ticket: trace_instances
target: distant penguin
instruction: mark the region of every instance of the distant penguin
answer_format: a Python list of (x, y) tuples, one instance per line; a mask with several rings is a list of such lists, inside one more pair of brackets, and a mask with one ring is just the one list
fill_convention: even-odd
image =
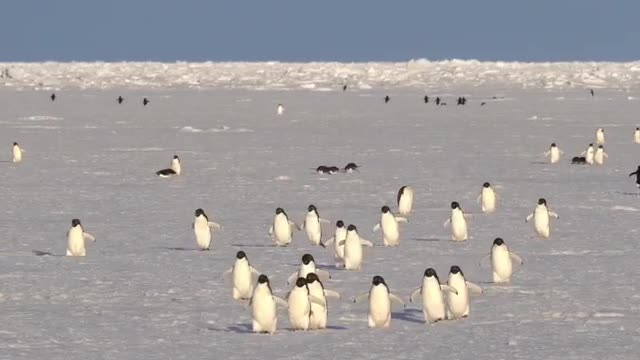
[(326, 245), (334, 244), (334, 260), (336, 268), (337, 268), (344, 264), (344, 248), (345, 246), (343, 242), (346, 238), (347, 234), (347, 229), (346, 229), (342, 220), (338, 220), (336, 223), (336, 227), (335, 231), (334, 236), (325, 242), (325, 246)]
[(595, 154), (594, 148), (592, 143), (590, 143), (587, 149), (581, 153), (581, 155), (585, 155), (585, 162), (590, 165), (593, 165), (594, 161), (594, 152)]
[(387, 94), (384, 99), (385, 103), (388, 103), (390, 100), (390, 98)]
[(84, 231), (83, 227), (79, 219), (72, 219), (72, 226), (67, 234), (68, 239), (68, 243), (66, 255), (69, 256), (85, 256), (86, 252), (85, 241), (96, 241), (95, 237), (88, 233)]
[(279, 246), (286, 246), (292, 241), (293, 233), (294, 229), (300, 230), (299, 226), (289, 219), (287, 215), (283, 209), (278, 207), (275, 212), (273, 223), (268, 233), (272, 236), (273, 241)]
[(397, 296), (391, 293), (384, 279), (380, 276), (373, 276), (372, 285), (368, 293), (363, 294), (353, 299), (356, 303), (368, 298), (369, 304), (368, 324), (370, 328), (379, 327), (386, 328), (390, 326), (391, 318), (391, 306), (393, 301), (405, 307), (405, 303)]
[(604, 151), (603, 145), (599, 145), (595, 153), (594, 158), (594, 163), (597, 165), (603, 165), (606, 158), (608, 158), (608, 154)]
[(143, 106), (145, 106), (145, 107), (151, 102), (146, 98), (147, 97), (143, 98)]
[(595, 93), (593, 89), (588, 90), (590, 91), (590, 96), (593, 97), (594, 97)]
[(497, 197), (495, 192), (491, 186), (489, 182), (484, 182), (481, 192), (476, 200), (481, 203), (481, 208), (484, 213), (491, 213), (495, 212), (496, 208)]
[(15, 163), (21, 162), (22, 160), (22, 154), (25, 152), (23, 148), (21, 148), (19, 144), (16, 142), (13, 143), (12, 151), (13, 159), (12, 161)]
[(602, 145), (605, 144), (605, 133), (603, 128), (598, 128), (596, 131), (596, 142), (598, 145)]
[(347, 84), (343, 85), (343, 92), (347, 90), (347, 85), (345, 85)]
[(468, 229), (466, 219), (467, 216), (460, 207), (458, 202), (451, 202), (451, 214), (449, 218), (445, 221), (444, 226), (450, 225), (452, 230), (452, 240), (457, 241), (466, 241), (468, 238)]
[(429, 96), (425, 95), (424, 98), (424, 102), (426, 105), (429, 101)]
[(460, 97), (458, 97), (457, 101), (457, 105), (462, 105), (462, 98)]
[(181, 163), (179, 157), (176, 155), (174, 155), (171, 164), (170, 168), (160, 170), (156, 172), (156, 175), (163, 178), (175, 176), (180, 175), (181, 171)]
[(289, 319), (289, 323), (292, 330), (309, 330), (310, 319), (312, 312), (312, 303), (320, 307), (324, 307), (325, 303), (324, 301), (310, 294), (305, 277), (301, 277), (296, 280), (294, 288), (289, 293), (287, 297)]
[(277, 305), (278, 305), (288, 308), (288, 303), (280, 297), (273, 295), (267, 275), (261, 274), (259, 277), (251, 298), (252, 316), (253, 320), (252, 325), (253, 332), (260, 333), (266, 333), (273, 334), (277, 327), (278, 318), (277, 317)]
[(345, 240), (340, 241), (339, 245), (344, 245), (344, 264), (346, 270), (360, 270), (362, 266), (363, 254), (362, 246), (366, 246), (373, 247), (373, 244), (369, 241), (361, 238), (358, 233), (355, 225), (351, 224), (347, 227), (347, 232)]
[(634, 141), (636, 144), (640, 144), (640, 126), (639, 128), (638, 126), (634, 132)]
[(396, 216), (391, 212), (389, 207), (385, 205), (381, 209), (381, 217), (379, 222), (374, 226), (373, 230), (374, 232), (381, 229), (382, 231), (383, 242), (384, 246), (395, 246), (399, 245), (400, 235), (398, 222), (406, 223), (409, 221), (405, 218), (400, 216)]
[(288, 279), (287, 283), (289, 284), (293, 283), (296, 279), (301, 277), (306, 278), (307, 274), (314, 273), (318, 275), (324, 281), (331, 279), (331, 274), (324, 270), (317, 269), (315, 262), (315, 260), (311, 254), (305, 254), (302, 256), (301, 263), (299, 269), (292, 274)]
[(513, 252), (511, 252), (502, 238), (496, 238), (493, 242), (491, 253), (481, 260), (481, 264), (486, 259), (490, 259), (491, 263), (493, 278), (494, 283), (507, 283), (511, 281), (511, 277), (513, 273), (514, 262), (518, 265), (522, 265), (523, 262), (520, 256)]
[(457, 294), (457, 290), (445, 284), (441, 284), (436, 271), (432, 268), (428, 268), (424, 273), (421, 286), (414, 290), (414, 291), (410, 296), (410, 302), (414, 302), (417, 295), (422, 295), (423, 313), (425, 321), (434, 323), (446, 319), (446, 307), (444, 297), (444, 292), (447, 291), (452, 292)]
[(326, 247), (322, 242), (322, 223), (330, 223), (329, 221), (320, 217), (317, 211), (317, 208), (313, 205), (309, 205), (307, 214), (303, 223), (301, 227), (305, 229), (309, 241), (316, 246)]
[(466, 105), (467, 100), (466, 97), (462, 97), (462, 105)]
[(414, 194), (414, 189), (410, 186), (405, 185), (400, 188), (397, 195), (397, 199), (398, 213), (403, 216), (407, 216), (411, 214), (412, 210)]
[(329, 167), (327, 166), (321, 165), (316, 168), (316, 173), (321, 174), (329, 174), (330, 172)]
[(323, 284), (316, 273), (308, 273), (306, 278), (310, 296), (313, 296), (319, 299), (324, 303), (321, 307), (319, 304), (313, 303), (311, 305), (311, 312), (309, 325), (309, 329), (323, 329), (327, 327), (328, 313), (328, 307), (327, 298), (341, 299), (341, 295), (335, 291), (329, 290), (324, 288)]
[(50, 97), (51, 101), (55, 101), (56, 99), (56, 94), (54, 93), (52, 93)]
[(238, 251), (236, 254), (236, 259), (233, 266), (224, 273), (223, 276), (232, 276), (233, 289), (232, 294), (234, 300), (249, 300), (252, 296), (254, 288), (255, 280), (260, 274), (256, 269), (251, 266), (247, 257), (244, 251)]
[(529, 222), (533, 217), (534, 221), (534, 227), (536, 232), (540, 237), (545, 238), (549, 238), (550, 234), (550, 217), (555, 217), (553, 218), (559, 219), (559, 217), (556, 213), (551, 211), (548, 209), (546, 199), (541, 198), (538, 200), (538, 204), (534, 212), (527, 216), (525, 222)]
[(468, 317), (470, 310), (470, 305), (469, 292), (482, 294), (482, 289), (477, 285), (467, 281), (462, 271), (458, 266), (454, 265), (450, 269), (447, 285), (455, 289), (457, 292), (448, 292), (447, 297), (447, 318), (454, 320)]
[(339, 172), (341, 170), (336, 166), (329, 166), (328, 168), (328, 172), (331, 174), (335, 174)]
[(120, 95), (117, 99), (118, 104), (122, 104), (122, 103), (124, 100), (125, 99), (121, 96)]
[(435, 105), (440, 105), (440, 103), (441, 101), (439, 97), (436, 97), (435, 103), (437, 104)]
[(486, 105), (486, 102), (481, 102), (480, 106), (481, 105), (482, 106)]
[(586, 164), (586, 158), (584, 157), (573, 157), (571, 161), (571, 164), (575, 164), (584, 165)]
[(355, 171), (359, 171), (358, 169), (360, 166), (355, 163), (351, 162), (344, 167), (343, 171), (347, 173), (352, 173)]
[(639, 189), (640, 187), (640, 167), (639, 165), (636, 171), (629, 174), (629, 177), (636, 175), (636, 184)]
[(212, 239), (212, 229), (221, 229), (220, 224), (214, 222), (210, 222), (208, 218), (203, 209), (199, 208), (195, 210), (195, 219), (192, 225), (195, 235), (197, 244), (200, 250), (209, 250), (211, 245)]
[(565, 153), (559, 149), (556, 144), (557, 143), (552, 143), (549, 150), (543, 154), (546, 157), (550, 157), (550, 163), (553, 164), (557, 163), (560, 161), (560, 157)]
[(283, 115), (284, 111), (285, 110), (283, 105), (282, 104), (278, 104), (277, 109), (277, 114), (279, 115)]

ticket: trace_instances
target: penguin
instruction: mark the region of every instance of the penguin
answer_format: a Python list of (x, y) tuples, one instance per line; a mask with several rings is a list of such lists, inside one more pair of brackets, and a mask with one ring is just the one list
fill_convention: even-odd
[(174, 155), (171, 164), (170, 168), (160, 170), (156, 172), (156, 175), (160, 177), (165, 178), (180, 175), (181, 173), (181, 163), (179, 157), (176, 155)]
[(511, 281), (511, 277), (513, 273), (514, 262), (518, 265), (522, 265), (523, 261), (520, 256), (513, 252), (511, 252), (502, 238), (496, 238), (493, 242), (491, 253), (481, 260), (481, 266), (488, 258), (491, 262), (494, 283), (508, 283)]
[(301, 230), (299, 226), (292, 221), (288, 219), (288, 216), (282, 208), (278, 207), (275, 212), (273, 223), (269, 231), (269, 235), (271, 235), (274, 242), (279, 246), (286, 246), (292, 241), (293, 233), (293, 229)]
[(326, 247), (322, 242), (322, 223), (329, 223), (329, 221), (320, 217), (317, 211), (317, 208), (313, 205), (309, 205), (307, 214), (301, 228), (304, 228), (309, 240), (313, 245), (317, 246)]
[(347, 231), (342, 220), (338, 220), (336, 223), (336, 227), (335, 231), (334, 236), (326, 241), (324, 245), (334, 245), (334, 260), (336, 268), (338, 268), (344, 264), (344, 249), (345, 245), (342, 242), (346, 239)]
[(549, 218), (552, 217), (559, 219), (559, 217), (556, 213), (551, 211), (548, 209), (546, 199), (542, 198), (538, 199), (538, 204), (534, 212), (527, 216), (524, 222), (529, 222), (533, 217), (534, 221), (534, 227), (536, 232), (540, 237), (545, 238), (549, 238), (550, 234)]
[(400, 237), (399, 228), (398, 223), (408, 223), (408, 221), (405, 217), (396, 216), (391, 212), (389, 207), (385, 205), (381, 209), (381, 217), (380, 221), (374, 226), (373, 231), (375, 232), (380, 229), (382, 229), (382, 233), (383, 241), (384, 246), (398, 246)]
[(458, 203), (454, 201), (451, 204), (451, 216), (442, 224), (446, 227), (451, 224), (452, 232), (452, 240), (457, 241), (466, 241), (468, 238), (468, 231), (466, 219), (469, 216), (463, 212)]
[(462, 98), (460, 97), (458, 97), (457, 101), (457, 105), (462, 105)]
[(337, 167), (335, 166), (331, 166), (329, 167), (328, 168), (328, 172), (331, 174), (335, 174), (339, 172), (341, 170)]
[(344, 167), (343, 172), (348, 173), (352, 173), (355, 171), (359, 172), (358, 168), (361, 167), (355, 163), (351, 162)]
[(587, 149), (581, 153), (581, 155), (585, 155), (585, 162), (590, 165), (593, 165), (594, 161), (594, 150), (593, 143), (590, 143)]
[(66, 255), (69, 256), (85, 256), (86, 254), (85, 242), (88, 240), (89, 241), (95, 242), (96, 240), (94, 236), (84, 231), (83, 227), (79, 219), (72, 219), (72, 226), (69, 230), (67, 234), (68, 240), (68, 245)]
[(565, 153), (559, 149), (556, 144), (557, 143), (552, 143), (549, 150), (543, 154), (546, 157), (550, 157), (550, 163), (553, 164), (557, 163), (560, 161), (560, 157)]
[(457, 294), (457, 290), (449, 285), (441, 284), (436, 271), (432, 268), (425, 269), (421, 287), (416, 288), (410, 296), (410, 302), (414, 302), (417, 295), (422, 294), (423, 312), (424, 318), (426, 322), (434, 323), (446, 319), (446, 307), (444, 297), (444, 292), (448, 291)]
[(397, 199), (398, 213), (403, 216), (407, 216), (411, 214), (412, 210), (413, 201), (414, 195), (414, 191), (412, 187), (404, 185), (400, 188), (397, 195)]
[(52, 93), (50, 97), (50, 98), (52, 102), (56, 100), (56, 94), (54, 93)]
[(481, 102), (480, 106), (481, 105), (482, 106), (486, 105), (486, 102)]
[(450, 269), (447, 285), (455, 289), (457, 292), (448, 292), (447, 297), (447, 319), (459, 319), (468, 317), (470, 310), (469, 292), (481, 294), (483, 291), (479, 286), (468, 281), (467, 282), (462, 271), (458, 266), (454, 265)]
[(20, 147), (20, 145), (16, 142), (14, 142), (13, 145), (12, 149), (13, 159), (12, 161), (15, 163), (21, 162), (22, 160), (22, 155), (25, 151), (24, 149)]
[(640, 144), (640, 127), (636, 127), (636, 130), (634, 132), (634, 141), (636, 144)]
[(575, 164), (584, 165), (586, 164), (586, 158), (584, 157), (573, 157), (571, 161), (571, 164)]
[(639, 189), (640, 187), (640, 167), (639, 165), (636, 171), (629, 174), (629, 177), (636, 175), (636, 184)]
[(347, 270), (360, 270), (362, 266), (362, 258), (363, 253), (362, 246), (366, 246), (373, 247), (373, 244), (369, 241), (361, 238), (358, 233), (355, 225), (351, 224), (347, 227), (347, 232), (345, 240), (340, 241), (339, 244), (344, 246), (344, 268)]
[(326, 174), (330, 173), (329, 168), (329, 167), (323, 165), (316, 167), (316, 173), (321, 174)]
[(118, 104), (122, 104), (122, 103), (124, 100), (125, 99), (121, 96), (120, 95), (117, 99)]
[(328, 311), (328, 305), (327, 298), (340, 299), (341, 297), (340, 293), (330, 290), (324, 288), (323, 284), (316, 273), (308, 273), (306, 278), (310, 296), (314, 296), (322, 301), (323, 305), (321, 306), (315, 303), (311, 303), (311, 312), (309, 325), (309, 329), (313, 330), (316, 329), (323, 329), (327, 327)]
[(146, 97), (143, 99), (143, 106), (144, 106), (146, 107), (150, 102)]
[(324, 301), (310, 294), (305, 277), (299, 277), (296, 281), (294, 288), (289, 293), (287, 296), (289, 318), (289, 322), (292, 330), (309, 330), (310, 319), (312, 312), (312, 303), (320, 307), (324, 307)]
[(251, 299), (254, 288), (255, 280), (260, 274), (256, 269), (251, 266), (247, 257), (244, 251), (238, 251), (236, 254), (236, 259), (232, 267), (223, 273), (223, 277), (232, 276), (233, 289), (232, 290), (232, 296), (234, 300), (247, 300)]
[(195, 219), (192, 224), (192, 228), (194, 231), (197, 243), (201, 251), (202, 250), (209, 250), (211, 245), (212, 239), (212, 229), (221, 230), (221, 225), (214, 222), (210, 222), (208, 218), (203, 209), (199, 208), (195, 210)]
[(481, 208), (484, 213), (491, 213), (495, 212), (496, 208), (496, 203), (497, 197), (495, 192), (491, 186), (490, 182), (484, 182), (481, 192), (476, 200), (481, 203)]
[(385, 103), (388, 103), (390, 100), (390, 98), (387, 94), (384, 99)]
[(598, 128), (596, 131), (596, 143), (599, 145), (603, 145), (605, 142), (605, 136), (604, 129), (602, 128)]
[(466, 105), (466, 101), (467, 101), (466, 97), (462, 97), (462, 105)]
[(306, 277), (310, 273), (315, 273), (325, 281), (331, 279), (330, 273), (324, 270), (318, 269), (316, 267), (315, 260), (311, 254), (305, 254), (302, 256), (301, 263), (299, 269), (292, 274), (288, 279), (287, 283), (290, 284), (296, 279), (302, 277)]
[(429, 96), (425, 95), (424, 98), (424, 102), (426, 105), (429, 101)]
[(250, 304), (252, 308), (252, 328), (254, 333), (264, 333), (273, 334), (277, 327), (277, 305), (278, 305), (288, 308), (288, 303), (280, 297), (273, 295), (267, 275), (261, 274), (259, 277), (251, 298)]
[(441, 100), (439, 99), (441, 98), (437, 97), (436, 98), (435, 102), (437, 106), (440, 105)]
[(588, 90), (590, 91), (590, 96), (593, 97), (594, 97), (595, 94), (593, 89)]
[(405, 303), (399, 297), (392, 293), (390, 291), (384, 279), (380, 276), (373, 276), (372, 285), (369, 292), (361, 295), (353, 299), (354, 304), (368, 297), (369, 305), (368, 324), (370, 328), (379, 327), (386, 328), (390, 326), (391, 318), (391, 308), (392, 302), (396, 302), (404, 307), (406, 307)]
[(604, 151), (603, 145), (599, 145), (595, 153), (594, 158), (594, 163), (597, 165), (603, 165), (606, 158), (608, 158), (608, 154)]
[(347, 90), (347, 85), (346, 84), (342, 86), (344, 87), (342, 88), (343, 90), (343, 92)]
[(283, 115), (284, 111), (285, 110), (283, 105), (282, 104), (278, 104), (277, 109), (277, 114), (279, 115)]

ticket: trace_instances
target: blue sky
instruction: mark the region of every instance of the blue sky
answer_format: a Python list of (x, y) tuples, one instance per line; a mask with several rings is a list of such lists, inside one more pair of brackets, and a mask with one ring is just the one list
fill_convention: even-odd
[(3, 0), (0, 4), (0, 61), (177, 61), (266, 61), (403, 61), (416, 58), (540, 61), (591, 60), (626, 61), (640, 59), (640, 0), (607, 1), (583, 0), (439, 0), (336, 1), (232, 0), (225, 1), (199, 0)]

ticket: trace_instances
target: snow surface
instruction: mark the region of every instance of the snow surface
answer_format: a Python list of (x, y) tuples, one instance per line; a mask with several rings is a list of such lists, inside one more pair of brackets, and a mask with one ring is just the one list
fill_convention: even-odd
[[(10, 64), (13, 84), (0, 89), (0, 142), (7, 150), (1, 162), (0, 259), (0, 359), (200, 359), (426, 359), (636, 359), (640, 350), (638, 189), (627, 175), (637, 167), (640, 146), (631, 142), (637, 119), (639, 87), (623, 88), (638, 78), (632, 64), (502, 65), (483, 75), (428, 78), (438, 66), (455, 74), (456, 62), (437, 64), (416, 62), (407, 64), (327, 64), (317, 65), (159, 64), (117, 64)], [(232, 265), (236, 251), (244, 250), (255, 267), (270, 276), (275, 294), (286, 294), (286, 281), (307, 251), (334, 275), (325, 287), (341, 292), (346, 299), (330, 303), (329, 330), (291, 333), (285, 309), (280, 309), (279, 329), (274, 336), (250, 334), (251, 312), (231, 299), (231, 287), (220, 275)], [(371, 233), (383, 204), (395, 207), (396, 190), (406, 184), (417, 190), (411, 223), (402, 225), (399, 248), (366, 247), (363, 271), (334, 270), (329, 251), (312, 246), (300, 231), (289, 248), (274, 247), (267, 233), (275, 208), (281, 205), (296, 222), (303, 221), (307, 205), (314, 203), (323, 217), (358, 225), (362, 236), (381, 245), (381, 233)], [(373, 275), (382, 275), (393, 291), (405, 299), (420, 282), (425, 268), (434, 267), (444, 282), (450, 265), (459, 264), (469, 280), (481, 284), (486, 293), (473, 297), (469, 319), (426, 325), (416, 304), (395, 311), (390, 330), (367, 328), (367, 304), (352, 304), (348, 299), (368, 290)], [(442, 223), (449, 214), (449, 203), (456, 199), (467, 212), (479, 212), (475, 198), (486, 180), (495, 185), (502, 199), (495, 215), (473, 214), (469, 242), (453, 243)], [(526, 262), (508, 286), (491, 285), (491, 273), (477, 265), (498, 235)], [(260, 87), (277, 90), (271, 74), (290, 67), (306, 72), (304, 77), (328, 92), (227, 89), (192, 90), (188, 82), (201, 77), (206, 87)], [(223, 226), (210, 252), (198, 252), (190, 225), (199, 206)], [(569, 165), (569, 160), (592, 142), (596, 127), (605, 127), (609, 160), (603, 167)], [(524, 219), (542, 196), (561, 219), (553, 222), (552, 239), (539, 240)], [(65, 258), (66, 232), (75, 216), (98, 241), (89, 245), (87, 258)], [(579, 68), (585, 74), (599, 66), (604, 84), (592, 99), (584, 87), (566, 88), (558, 79), (576, 80)], [(321, 164), (343, 166), (351, 160), (363, 166), (358, 174), (317, 175), (311, 169)], [(174, 152), (183, 160), (183, 175), (163, 180), (154, 176), (156, 170), (167, 167)], [(505, 73), (521, 66), (530, 70), (553, 68), (553, 79), (519, 76), (510, 82)], [(567, 154), (560, 164), (547, 165), (541, 155), (553, 141)], [(450, 105), (438, 107), (421, 102), (425, 93), (413, 86), (433, 86), (430, 96), (440, 95)], [(26, 149), (23, 164), (10, 163), (10, 145), (16, 140)], [(341, 92), (342, 80), (351, 77), (373, 89)], [(55, 102), (49, 100), (50, 91), (35, 91), (38, 81), (43, 87), (62, 88)], [(165, 66), (167, 75), (146, 78), (147, 65), (152, 73)], [(241, 80), (234, 70), (245, 75), (265, 71), (254, 80)], [(414, 79), (406, 70), (413, 66), (426, 72)], [(171, 74), (181, 68), (193, 69), (178, 80)], [(465, 95), (467, 106), (454, 106), (455, 97)], [(208, 71), (229, 66), (229, 80), (218, 80), (227, 71)], [(122, 80), (139, 71), (141, 76), (127, 85)], [(288, 79), (284, 88), (297, 89), (300, 82)], [(277, 103), (286, 105), (285, 115), (276, 116)], [(152, 101), (146, 108), (140, 104), (144, 95)], [(121, 106), (115, 102), (118, 94), (126, 98)]]

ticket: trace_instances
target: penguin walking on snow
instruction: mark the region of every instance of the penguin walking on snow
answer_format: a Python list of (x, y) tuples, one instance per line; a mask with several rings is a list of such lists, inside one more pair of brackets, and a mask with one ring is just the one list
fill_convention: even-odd
[(466, 280), (461, 268), (455, 265), (451, 266), (447, 285), (455, 289), (455, 292), (448, 292), (447, 297), (447, 318), (454, 320), (468, 317), (470, 312), (470, 293), (474, 293), (481, 294), (483, 291), (479, 286)]
[(497, 197), (495, 192), (491, 186), (490, 182), (484, 182), (481, 192), (476, 201), (481, 203), (481, 208), (484, 213), (491, 213), (495, 212), (496, 208)]
[(635, 131), (634, 132), (634, 141), (636, 144), (640, 144), (640, 127), (636, 127)]
[(330, 223), (329, 221), (320, 217), (317, 211), (317, 208), (313, 205), (309, 205), (307, 214), (301, 228), (304, 228), (309, 240), (313, 245), (317, 246), (326, 247), (322, 242), (322, 223)]
[(425, 104), (429, 103), (429, 96), (425, 95), (424, 98), (424, 102)]
[(340, 299), (341, 295), (334, 291), (324, 288), (323, 284), (316, 273), (308, 273), (306, 277), (309, 294), (321, 300), (323, 304), (322, 305), (316, 304), (312, 302), (311, 307), (311, 312), (309, 326), (309, 330), (318, 329), (323, 329), (327, 327), (328, 311), (328, 304), (327, 299), (331, 298), (336, 299)]
[(390, 100), (390, 98), (387, 94), (384, 99), (385, 103), (388, 103)]
[(468, 228), (466, 218), (470, 216), (466, 214), (460, 207), (458, 202), (455, 201), (451, 203), (451, 214), (449, 218), (442, 224), (446, 227), (450, 225), (452, 230), (452, 241), (464, 241), (468, 240)]
[(277, 306), (279, 305), (288, 309), (288, 302), (274, 295), (270, 286), (268, 276), (261, 274), (254, 289), (250, 302), (252, 310), (252, 326), (253, 332), (273, 334), (276, 330), (278, 321), (277, 314)]
[(279, 115), (283, 115), (284, 111), (285, 110), (283, 105), (282, 104), (278, 104), (277, 109), (277, 114)]
[(69, 256), (78, 256), (82, 257), (86, 255), (86, 249), (85, 244), (86, 240), (94, 242), (96, 241), (95, 237), (88, 233), (84, 231), (83, 227), (79, 219), (72, 219), (72, 226), (69, 230), (67, 234), (68, 240), (68, 245), (66, 255)]
[(54, 93), (52, 93), (50, 97), (50, 98), (52, 102), (56, 100), (56, 94)]
[(587, 149), (581, 153), (581, 155), (585, 155), (585, 162), (590, 165), (593, 165), (594, 163), (594, 156), (595, 152), (594, 148), (593, 143), (590, 143)]
[(380, 276), (374, 276), (373, 278), (371, 287), (369, 292), (358, 296), (352, 300), (356, 303), (368, 298), (369, 304), (368, 324), (370, 328), (378, 327), (387, 328), (390, 326), (391, 318), (391, 308), (392, 302), (399, 304), (406, 308), (405, 302), (397, 296), (391, 293), (384, 279)]
[(374, 247), (371, 242), (360, 237), (354, 224), (350, 224), (347, 229), (347, 233), (344, 240), (340, 241), (339, 245), (344, 245), (344, 268), (347, 270), (360, 270), (362, 266), (363, 256), (363, 246)]
[(121, 96), (120, 95), (117, 99), (118, 104), (122, 104), (124, 100), (125, 99)]
[(212, 229), (221, 230), (221, 225), (215, 222), (211, 222), (208, 218), (203, 209), (199, 208), (195, 210), (195, 219), (192, 225), (195, 235), (197, 244), (200, 250), (209, 250), (212, 242)]
[(608, 159), (608, 155), (604, 150), (603, 145), (599, 145), (596, 151), (595, 152), (593, 160), (596, 165), (604, 165), (604, 162), (607, 157)]
[(547, 206), (546, 199), (540, 198), (534, 212), (527, 216), (524, 222), (529, 222), (532, 218), (534, 221), (534, 227), (536, 232), (540, 237), (545, 238), (549, 238), (550, 234), (550, 216), (559, 219), (558, 214), (549, 210)]
[(556, 144), (557, 143), (552, 143), (549, 150), (543, 154), (546, 157), (550, 157), (550, 163), (553, 164), (557, 163), (560, 161), (560, 157), (565, 153), (559, 149)]
[(22, 160), (23, 153), (26, 151), (22, 148), (21, 149), (20, 145), (16, 142), (13, 143), (12, 152), (13, 157), (12, 161), (15, 163), (21, 162)]
[(398, 213), (403, 216), (407, 216), (411, 214), (412, 210), (414, 194), (414, 189), (410, 186), (405, 185), (400, 188), (397, 195), (397, 199)]
[(327, 246), (333, 244), (334, 246), (334, 260), (336, 268), (339, 268), (344, 262), (344, 250), (345, 246), (343, 242), (346, 238), (347, 234), (347, 229), (344, 225), (344, 223), (341, 219), (336, 222), (336, 227), (335, 231), (334, 236), (326, 241), (325, 244)]
[(288, 293), (287, 297), (289, 321), (292, 330), (309, 330), (310, 318), (312, 314), (312, 303), (322, 308), (324, 307), (325, 303), (324, 301), (310, 294), (309, 289), (307, 285), (307, 281), (305, 277), (299, 277), (296, 281), (294, 288)]
[(145, 107), (151, 102), (146, 98), (147, 97), (143, 98), (143, 106), (145, 106)]
[(457, 294), (457, 290), (449, 285), (441, 284), (436, 271), (432, 268), (427, 268), (424, 274), (421, 286), (414, 290), (414, 291), (410, 296), (410, 302), (415, 302), (417, 295), (422, 295), (424, 321), (434, 323), (446, 319), (446, 306), (444, 298), (444, 292), (452, 292)]
[(273, 223), (269, 230), (269, 235), (271, 235), (274, 242), (279, 246), (286, 246), (291, 243), (293, 237), (293, 233), (294, 229), (301, 230), (299, 226), (289, 219), (286, 213), (282, 208), (278, 207), (275, 212)]
[(485, 266), (486, 260), (490, 260), (492, 269), (494, 283), (507, 283), (511, 281), (511, 277), (513, 273), (514, 265), (522, 265), (523, 261), (521, 257), (515, 253), (509, 250), (506, 244), (502, 238), (496, 238), (493, 243), (490, 254), (484, 257), (481, 261), (481, 266)]
[(252, 296), (255, 284), (255, 282), (260, 274), (256, 269), (252, 267), (244, 251), (238, 251), (236, 255), (236, 259), (232, 267), (223, 273), (223, 277), (232, 276), (232, 296), (234, 300), (249, 300)]
[(389, 206), (383, 206), (381, 209), (381, 217), (379, 222), (374, 226), (373, 231), (375, 232), (381, 229), (382, 231), (383, 242), (384, 246), (395, 246), (399, 245), (400, 234), (399, 229), (399, 223), (408, 223), (407, 218), (399, 216), (394, 215), (390, 210)]
[(640, 167), (639, 165), (636, 171), (629, 174), (629, 177), (636, 175), (636, 184), (639, 189), (640, 187)]
[(331, 279), (330, 273), (324, 270), (317, 269), (315, 262), (315, 260), (311, 254), (305, 254), (302, 256), (301, 263), (299, 269), (292, 274), (289, 278), (287, 282), (289, 284), (293, 283), (294, 280), (301, 277), (305, 278), (310, 273), (315, 273), (324, 281)]

